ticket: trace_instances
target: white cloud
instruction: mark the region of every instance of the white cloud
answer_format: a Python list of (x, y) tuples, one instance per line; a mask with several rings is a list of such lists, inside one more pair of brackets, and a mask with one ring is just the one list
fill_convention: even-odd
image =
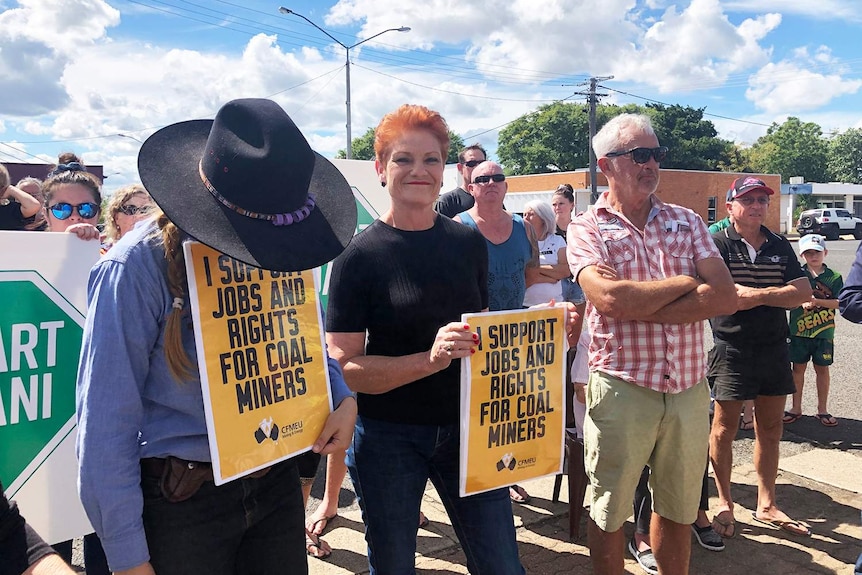
[(819, 46), (814, 55), (810, 55), (807, 49), (799, 48), (794, 51), (793, 58), (765, 65), (750, 78), (746, 96), (754, 105), (768, 113), (781, 113), (792, 115), (824, 107), (835, 99), (848, 94), (856, 94), (862, 87), (862, 80), (852, 80), (841, 77), (846, 68), (836, 61), (827, 47)]
[[(780, 7), (765, 1), (746, 19), (730, 13), (727, 1), (617, 0), (490, 0), (476, 4), (446, 0), (427, 0), (421, 12), (404, 10), (404, 0), (340, 0), (319, 21), (328, 28), (361, 27), (356, 42), (389, 28), (412, 26), (411, 33), (390, 32), (351, 51), (351, 94), (354, 138), (376, 124), (385, 113), (406, 102), (420, 103), (441, 111), (453, 130), (464, 137), (491, 130), (477, 139), (494, 150), (498, 127), (550, 100), (566, 97), (579, 88), (558, 85), (574, 84), (590, 75), (615, 74), (617, 85), (643, 95), (703, 90), (744, 84), (754, 69), (749, 90), (761, 110), (747, 117), (767, 123), (801, 104), (782, 90), (782, 75), (808, 72), (799, 79), (805, 92), (818, 85), (823, 92), (854, 93), (859, 87), (841, 78), (846, 75), (825, 47), (802, 49), (785, 61), (772, 63), (771, 35), (781, 26)], [(283, 37), (261, 34), (239, 44), (216, 26), (206, 28), (213, 41), (195, 49), (175, 49), (168, 41), (134, 36), (139, 31), (124, 28), (117, 11), (102, 0), (21, 0), (18, 8), (0, 13), (0, 74), (17, 88), (0, 92), (0, 108), (5, 114), (0, 133), (16, 130), (40, 138), (76, 139), (126, 133), (142, 139), (161, 126), (193, 118), (211, 117), (224, 102), (237, 97), (272, 97), (285, 108), (318, 151), (329, 156), (345, 146), (345, 75), (342, 49), (297, 48)], [(122, 171), (116, 178), (134, 179), (137, 142), (120, 136), (75, 143), (89, 163), (105, 162), (106, 173)], [(829, 103), (828, 95), (808, 93), (806, 100)], [(741, 138), (765, 129), (735, 127)], [(405, 51), (400, 48), (420, 48), (422, 52)], [(123, 18), (134, 20), (124, 7)], [(444, 51), (457, 45), (457, 54)], [(614, 94), (603, 102), (616, 102)]]
[(615, 75), (622, 80), (635, 81), (656, 87), (660, 92), (690, 91), (721, 87), (730, 76), (766, 62), (771, 54), (759, 43), (780, 24), (781, 15), (769, 14), (745, 20), (736, 27), (731, 23), (717, 0), (693, 0), (689, 6), (679, 13), (674, 5), (669, 7), (658, 21), (646, 30), (641, 41), (615, 62)]
[(841, 20), (858, 21), (862, 20), (862, 13), (860, 13), (858, 0), (725, 0), (723, 3), (727, 11), (734, 11), (760, 13), (767, 11), (777, 11), (789, 14), (795, 14), (820, 20)]

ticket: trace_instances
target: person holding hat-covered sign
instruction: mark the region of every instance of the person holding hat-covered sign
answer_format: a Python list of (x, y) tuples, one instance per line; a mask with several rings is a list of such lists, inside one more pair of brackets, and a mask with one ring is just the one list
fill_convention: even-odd
[[(138, 161), (141, 180), (162, 211), (124, 236), (91, 271), (77, 396), (79, 489), (84, 507), (103, 543), (111, 569), (116, 573), (177, 574), (307, 573), (304, 514), (297, 465), (291, 458), (218, 486), (214, 485), (206, 423), (182, 245), (188, 238), (196, 240), (236, 260), (262, 269), (284, 272), (311, 269), (335, 258), (351, 240), (356, 223), (355, 203), (349, 185), (333, 165), (312, 150), (292, 120), (272, 100), (248, 99), (227, 102), (213, 119), (182, 122), (159, 130), (142, 145)], [(350, 439), (357, 409), (336, 361), (328, 362), (333, 407), (312, 449), (322, 454), (344, 448)]]

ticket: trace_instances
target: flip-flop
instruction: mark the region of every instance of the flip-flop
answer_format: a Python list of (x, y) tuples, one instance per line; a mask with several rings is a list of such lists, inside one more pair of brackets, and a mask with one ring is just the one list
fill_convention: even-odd
[[(338, 517), (337, 513), (330, 516), (325, 516), (306, 524), (308, 530), (315, 535), (322, 535), (328, 525), (329, 522), (337, 517)], [(319, 530), (317, 528), (320, 523), (323, 523)]]
[(511, 500), (516, 503), (524, 504), (529, 502), (531, 498), (523, 488), (516, 484), (509, 487), (509, 491)]
[(427, 527), (430, 523), (430, 521), (425, 514), (421, 511), (420, 511), (418, 528), (423, 528)]
[[(712, 522), (712, 529), (724, 539), (733, 539), (737, 534), (737, 525), (734, 519), (725, 520), (720, 517), (721, 513), (730, 513), (730, 511), (725, 510), (714, 516)], [(721, 530), (715, 528), (716, 522), (721, 528)], [(731, 530), (729, 535), (727, 530)]]
[(829, 427), (833, 427), (838, 425), (838, 421), (831, 414), (827, 413), (820, 413), (816, 415), (822, 425)]
[(785, 521), (776, 519), (760, 519), (753, 512), (752, 519), (757, 523), (798, 536), (811, 536), (811, 529), (797, 520), (789, 520)]
[(306, 549), (307, 555), (321, 560), (325, 560), (331, 556), (332, 552), (331, 548), (329, 549), (323, 547), (324, 543), (328, 547), (325, 541), (318, 536), (306, 529)]
[(782, 419), (784, 424), (791, 424), (797, 421), (802, 417), (802, 413), (796, 413), (788, 411), (784, 411), (784, 415)]
[(754, 429), (754, 423), (753, 419), (746, 421), (743, 416), (740, 416), (739, 429), (746, 431)]

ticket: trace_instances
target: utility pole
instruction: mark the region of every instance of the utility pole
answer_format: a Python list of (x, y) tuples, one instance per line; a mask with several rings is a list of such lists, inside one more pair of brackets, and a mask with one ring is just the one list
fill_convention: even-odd
[[(596, 107), (599, 97), (607, 96), (607, 93), (597, 93), (596, 90), (599, 82), (613, 79), (615, 76), (611, 76), (591, 77), (589, 81), (589, 92), (576, 92), (576, 94), (587, 96), (587, 100), (589, 104), (589, 139), (588, 143), (589, 153), (589, 167), (591, 192), (590, 201), (590, 205), (595, 204), (598, 198), (597, 183), (596, 179), (597, 161), (592, 144), (596, 131)], [(586, 82), (578, 85), (586, 85)]]
[[(351, 99), (350, 62), (350, 50), (381, 35), (391, 31), (402, 32), (409, 32), (412, 28), (404, 26), (397, 28), (390, 28), (377, 33), (360, 41), (348, 46), (333, 36), (328, 32), (303, 15), (281, 5), (279, 12), (286, 15), (294, 15), (302, 19), (328, 37), (333, 41), (345, 49), (346, 57), (345, 63), (346, 77), (346, 148), (345, 153), (347, 159), (352, 159), (352, 132)], [(121, 136), (124, 134), (117, 134)]]

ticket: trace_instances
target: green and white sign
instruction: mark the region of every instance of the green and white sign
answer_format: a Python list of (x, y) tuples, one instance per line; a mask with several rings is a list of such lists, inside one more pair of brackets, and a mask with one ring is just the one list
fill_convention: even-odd
[(14, 483), (20, 483), (25, 470), (33, 464), (39, 465), (50, 454), (43, 451), (63, 436), (57, 436), (75, 414), (75, 387), (76, 371), (68, 368), (77, 365), (80, 353), (84, 316), (59, 294), (56, 289), (35, 272), (20, 272), (0, 271), (0, 301), (15, 302), (14, 306), (3, 306), (0, 312), (0, 445), (15, 445), (15, 449), (0, 451), (0, 475), (10, 486), (10, 495), (14, 490)]
[(50, 542), (62, 541), (91, 531), (78, 499), (76, 488), (77, 470), (74, 448), (76, 427), (75, 408), (75, 388), (85, 315), (87, 274), (98, 257), (98, 241), (84, 242), (72, 234), (20, 232), (0, 232), (0, 301), (5, 302), (0, 308), (0, 446), (0, 477), (8, 497), (15, 499), (30, 523)]

